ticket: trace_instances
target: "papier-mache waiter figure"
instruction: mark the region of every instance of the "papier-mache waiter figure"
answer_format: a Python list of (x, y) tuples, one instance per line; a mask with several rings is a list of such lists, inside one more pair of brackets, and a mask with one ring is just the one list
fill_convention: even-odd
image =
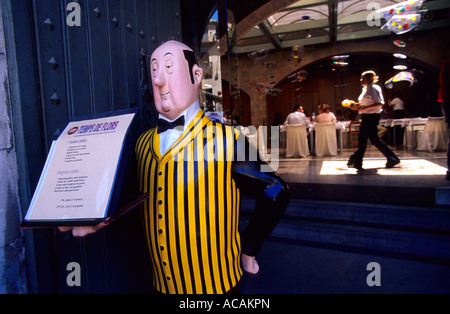
[[(161, 293), (228, 293), (239, 292), (239, 283), (244, 271), (255, 274), (260, 269), (255, 258), (264, 241), (279, 222), (289, 202), (289, 191), (286, 184), (260, 157), (255, 148), (242, 133), (231, 126), (212, 121), (205, 116), (199, 105), (199, 99), (203, 70), (199, 67), (192, 49), (178, 41), (167, 41), (157, 48), (151, 56), (150, 69), (155, 105), (159, 115), (158, 126), (140, 135), (135, 148), (140, 193), (149, 193), (149, 199), (143, 203), (143, 222), (152, 261), (154, 288)], [(255, 209), (241, 238), (239, 227), (239, 215), (241, 192), (255, 196)], [(86, 233), (75, 228), (72, 233), (82, 235)]]
[[(251, 273), (257, 273), (259, 267), (255, 258), (263, 242), (279, 221), (287, 206), (289, 198), (287, 185), (273, 172), (261, 172), (262, 159), (250, 160), (252, 147), (244, 136), (232, 127), (208, 119), (200, 108), (199, 99), (203, 70), (199, 67), (192, 49), (178, 41), (168, 41), (157, 48), (151, 56), (150, 69), (155, 105), (159, 115), (158, 126), (143, 134), (136, 143), (140, 192), (149, 192), (149, 199), (144, 205), (144, 225), (152, 259), (155, 289), (163, 293), (226, 293), (238, 288), (243, 269)], [(242, 238), (242, 246), (239, 230), (239, 211), (241, 190), (256, 196), (256, 207)]]

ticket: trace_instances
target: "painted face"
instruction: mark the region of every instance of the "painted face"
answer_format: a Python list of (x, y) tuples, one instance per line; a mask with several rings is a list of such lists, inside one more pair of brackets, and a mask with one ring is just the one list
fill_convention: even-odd
[(201, 81), (203, 73), (201, 68), (196, 65), (192, 65), (192, 79), (190, 74), (189, 64), (185, 56), (184, 50), (193, 51), (188, 46), (176, 41), (168, 41), (157, 48), (153, 53), (151, 57), (150, 70), (152, 78), (152, 84), (155, 103), (155, 107), (160, 114), (171, 120), (176, 119), (181, 113), (198, 99)]

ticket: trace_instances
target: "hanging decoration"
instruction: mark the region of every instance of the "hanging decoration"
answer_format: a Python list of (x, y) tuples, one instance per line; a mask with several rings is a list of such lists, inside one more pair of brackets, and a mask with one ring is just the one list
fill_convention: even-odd
[(276, 96), (282, 92), (284, 90), (280, 88), (269, 88), (266, 92), (267, 95), (272, 96)]
[(336, 55), (332, 57), (331, 58), (331, 70), (334, 71), (342, 71), (346, 69), (349, 64), (348, 60), (349, 56), (350, 55)]
[(388, 21), (384, 26), (383, 24), (382, 30), (385, 30), (386, 28), (391, 31), (397, 34), (402, 34), (408, 32), (416, 27), (420, 21), (422, 15), (418, 14), (411, 14), (409, 15), (403, 15), (395, 16)]
[(391, 31), (397, 34), (402, 34), (408, 32), (417, 27), (421, 20), (421, 14), (418, 12), (424, 12), (420, 9), (424, 0), (409, 0), (380, 9), (375, 12), (382, 13), (382, 17), (387, 20), (387, 23), (382, 26), (381, 29)]
[(267, 84), (259, 82), (250, 82), (249, 85), (250, 86), (254, 87), (257, 91), (259, 93), (265, 93), (265, 91), (269, 88)]
[(291, 50), (291, 56), (293, 59), (297, 59), (301, 60), (300, 58), (302, 54), (303, 54), (305, 49), (303, 45), (299, 44), (294, 46), (293, 46)]
[(406, 47), (406, 43), (404, 41), (400, 40), (394, 40), (393, 43), (396, 46), (402, 48)]
[(250, 86), (254, 87), (257, 91), (258, 93), (267, 95), (271, 96), (275, 96), (279, 94), (283, 91), (281, 88), (270, 88), (266, 83), (256, 82), (250, 82), (249, 85)]
[(385, 87), (389, 89), (392, 89), (393, 87), (393, 83), (396, 83), (402, 81), (406, 81), (410, 83), (410, 87), (417, 81), (414, 76), (411, 72), (403, 71), (401, 72), (400, 72), (385, 82)]
[(398, 64), (396, 65), (395, 66), (394, 64), (393, 69), (398, 70), (406, 70), (408, 67), (406, 65)]
[(269, 50), (265, 49), (262, 49), (257, 51), (249, 53), (247, 56), (252, 59), (255, 61), (253, 62), (258, 62), (265, 58), (269, 55)]
[(406, 59), (407, 57), (406, 55), (398, 53), (394, 53), (393, 55), (395, 58), (402, 59)]
[(301, 82), (307, 79), (309, 74), (308, 73), (306, 70), (301, 70), (299, 71), (294, 73), (287, 77), (291, 82)]

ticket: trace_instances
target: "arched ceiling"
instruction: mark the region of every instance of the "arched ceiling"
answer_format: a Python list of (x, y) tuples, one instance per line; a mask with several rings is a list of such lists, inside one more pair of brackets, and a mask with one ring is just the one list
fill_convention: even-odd
[[(231, 17), (235, 23), (229, 32), (232, 38), (231, 50), (236, 53), (248, 53), (265, 49), (269, 50), (284, 48), (290, 48), (297, 44), (308, 45), (331, 43), (384, 36), (389, 36), (390, 32), (381, 30), (381, 26), (386, 23), (380, 14), (375, 14), (375, 10), (405, 1), (399, 0), (294, 0), (228, 0), (227, 4)], [(422, 21), (415, 31), (418, 31), (450, 27), (450, 0), (430, 0), (422, 2)]]

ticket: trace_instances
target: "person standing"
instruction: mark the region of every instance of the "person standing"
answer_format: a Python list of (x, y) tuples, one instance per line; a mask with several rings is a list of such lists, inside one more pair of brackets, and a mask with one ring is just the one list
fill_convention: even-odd
[(377, 127), (380, 120), (380, 114), (384, 104), (384, 100), (381, 88), (376, 84), (378, 81), (378, 77), (374, 71), (366, 71), (361, 74), (361, 84), (363, 87), (362, 92), (358, 99), (358, 106), (351, 107), (354, 110), (358, 110), (361, 116), (360, 132), (358, 138), (358, 150), (350, 156), (347, 165), (362, 171), (363, 159), (367, 146), (367, 141), (369, 138), (371, 142), (387, 159), (386, 168), (391, 168), (400, 163), (400, 160), (392, 150), (388, 148), (384, 142), (378, 137), (378, 132)]
[[(392, 107), (393, 109), (393, 118), (396, 119), (401, 119), (405, 118), (404, 103), (402, 99), (401, 100), (401, 95), (400, 91), (395, 93), (395, 98), (390, 101), (389, 101), (388, 105)], [(396, 146), (401, 146), (403, 143), (404, 128), (400, 125), (396, 125), (395, 128), (395, 142)]]
[(393, 107), (393, 111), (394, 119), (403, 119), (405, 116), (404, 107), (404, 103), (402, 99), (401, 98), (401, 94), (400, 92), (396, 92), (395, 95), (394, 99), (393, 99), (389, 102), (389, 106), (391, 106)]

